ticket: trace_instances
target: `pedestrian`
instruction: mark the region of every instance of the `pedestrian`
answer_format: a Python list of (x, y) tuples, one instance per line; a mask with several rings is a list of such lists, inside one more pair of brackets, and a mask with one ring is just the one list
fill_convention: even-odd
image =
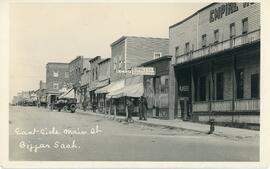
[(132, 115), (134, 104), (134, 99), (132, 98), (128, 98), (126, 99), (127, 103), (126, 105), (127, 117), (127, 122), (132, 122)]
[(146, 98), (145, 99), (142, 95), (141, 99), (142, 105), (142, 119), (146, 121), (147, 119), (147, 114), (148, 106)]

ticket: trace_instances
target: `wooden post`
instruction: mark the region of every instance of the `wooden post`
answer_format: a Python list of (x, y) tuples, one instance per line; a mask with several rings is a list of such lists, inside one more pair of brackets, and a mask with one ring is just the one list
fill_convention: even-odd
[(190, 88), (191, 92), (190, 90), (191, 94), (191, 115), (193, 115), (193, 105), (195, 101), (195, 96), (196, 98), (195, 94), (195, 91), (194, 78), (193, 66), (191, 66), (191, 90)]
[(235, 111), (235, 107), (236, 93), (237, 92), (236, 85), (236, 77), (235, 73), (236, 67), (236, 62), (235, 57), (232, 53), (232, 62), (231, 66), (232, 64), (231, 68), (232, 80), (232, 111)]

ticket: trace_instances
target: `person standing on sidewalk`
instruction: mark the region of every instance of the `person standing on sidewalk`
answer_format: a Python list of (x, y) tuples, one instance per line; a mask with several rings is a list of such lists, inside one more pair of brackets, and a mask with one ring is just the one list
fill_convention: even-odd
[(127, 101), (126, 105), (127, 117), (127, 122), (132, 122), (132, 114), (133, 110), (132, 110), (134, 106), (134, 102), (133, 104), (134, 100), (133, 98), (127, 98), (126, 101)]
[(147, 111), (148, 107), (146, 97), (145, 99), (142, 95), (141, 100), (142, 114), (142, 120), (147, 120)]

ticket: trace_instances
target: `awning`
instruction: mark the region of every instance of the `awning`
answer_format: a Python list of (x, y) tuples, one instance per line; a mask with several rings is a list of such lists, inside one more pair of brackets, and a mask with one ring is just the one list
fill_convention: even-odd
[(66, 91), (66, 92), (59, 96), (59, 98), (75, 98), (74, 89), (75, 88), (72, 88)]
[(139, 83), (137, 84), (125, 86), (124, 88), (118, 90), (111, 93), (110, 94), (112, 98), (118, 98), (126, 96), (129, 97), (139, 97), (143, 96), (144, 90), (143, 83)]
[(109, 94), (120, 89), (124, 88), (125, 82), (124, 80), (120, 80), (120, 81), (113, 82), (107, 86), (104, 87), (96, 90), (95, 93), (108, 93), (107, 96), (108, 97), (110, 98), (112, 96)]
[(109, 79), (105, 79), (107, 80), (99, 81), (96, 87), (99, 88), (109, 85)]

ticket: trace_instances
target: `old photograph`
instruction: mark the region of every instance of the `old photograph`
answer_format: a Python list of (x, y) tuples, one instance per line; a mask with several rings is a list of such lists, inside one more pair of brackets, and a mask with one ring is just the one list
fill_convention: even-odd
[(9, 133), (9, 161), (89, 161), (182, 162), (260, 162), (260, 69), (261, 6), (260, 2), (194, 3), (134, 3), (108, 3), (89, 2), (85, 3), (17, 3), (9, 3), (10, 38), (9, 79), (9, 117), (8, 121)]

